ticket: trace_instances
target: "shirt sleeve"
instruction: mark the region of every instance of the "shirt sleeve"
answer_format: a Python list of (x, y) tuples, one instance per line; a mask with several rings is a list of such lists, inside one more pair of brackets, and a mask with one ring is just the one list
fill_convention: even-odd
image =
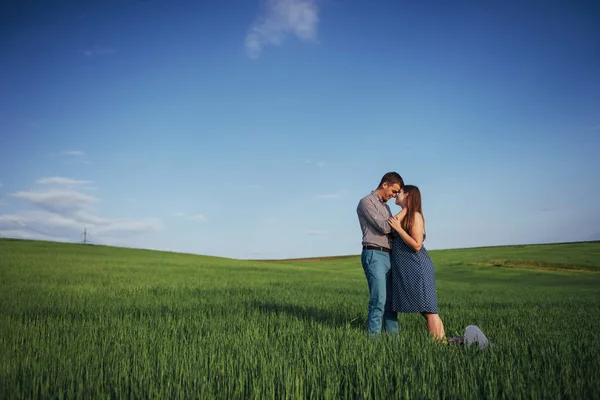
[(363, 216), (368, 223), (374, 228), (383, 234), (387, 234), (391, 233), (392, 229), (388, 222), (388, 217), (380, 215), (377, 211), (376, 206), (371, 198), (368, 197), (361, 200), (359, 204), (359, 211)]

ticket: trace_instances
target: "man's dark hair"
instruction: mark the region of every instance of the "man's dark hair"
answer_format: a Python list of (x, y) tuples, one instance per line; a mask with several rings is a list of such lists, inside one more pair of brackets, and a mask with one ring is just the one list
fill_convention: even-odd
[(382, 188), (384, 183), (388, 183), (392, 185), (397, 183), (398, 185), (399, 183), (401, 190), (404, 186), (404, 182), (402, 177), (396, 172), (388, 172), (383, 176), (379, 185), (378, 188)]

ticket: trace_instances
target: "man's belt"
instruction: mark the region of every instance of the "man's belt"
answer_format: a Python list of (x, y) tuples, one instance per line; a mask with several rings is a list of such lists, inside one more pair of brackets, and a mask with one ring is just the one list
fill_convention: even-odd
[(362, 247), (363, 250), (375, 250), (382, 251), (388, 253), (390, 252), (390, 249), (386, 248), (387, 247), (377, 246), (367, 245)]

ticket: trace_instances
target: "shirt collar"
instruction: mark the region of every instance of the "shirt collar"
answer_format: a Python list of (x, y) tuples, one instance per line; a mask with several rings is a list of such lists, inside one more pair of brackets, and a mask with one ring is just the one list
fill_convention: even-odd
[(377, 192), (373, 190), (371, 193), (371, 194), (383, 204), (385, 204), (385, 203), (381, 197), (376, 193)]

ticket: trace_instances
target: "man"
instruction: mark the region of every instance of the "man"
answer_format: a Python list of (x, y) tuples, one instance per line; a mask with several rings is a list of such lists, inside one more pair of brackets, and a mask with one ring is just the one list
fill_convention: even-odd
[(391, 291), (390, 257), (392, 229), (388, 221), (392, 214), (387, 203), (391, 198), (395, 198), (405, 185), (401, 176), (395, 172), (388, 172), (383, 176), (377, 189), (360, 200), (357, 209), (358, 218), (362, 232), (362, 249), (361, 260), (368, 284), (370, 295), (368, 310), (368, 328), (372, 336), (380, 334), (382, 327), (382, 316), (385, 324), (385, 329), (388, 333), (397, 334), (398, 330), (397, 314), (391, 310), (391, 293), (387, 297), (387, 293)]

